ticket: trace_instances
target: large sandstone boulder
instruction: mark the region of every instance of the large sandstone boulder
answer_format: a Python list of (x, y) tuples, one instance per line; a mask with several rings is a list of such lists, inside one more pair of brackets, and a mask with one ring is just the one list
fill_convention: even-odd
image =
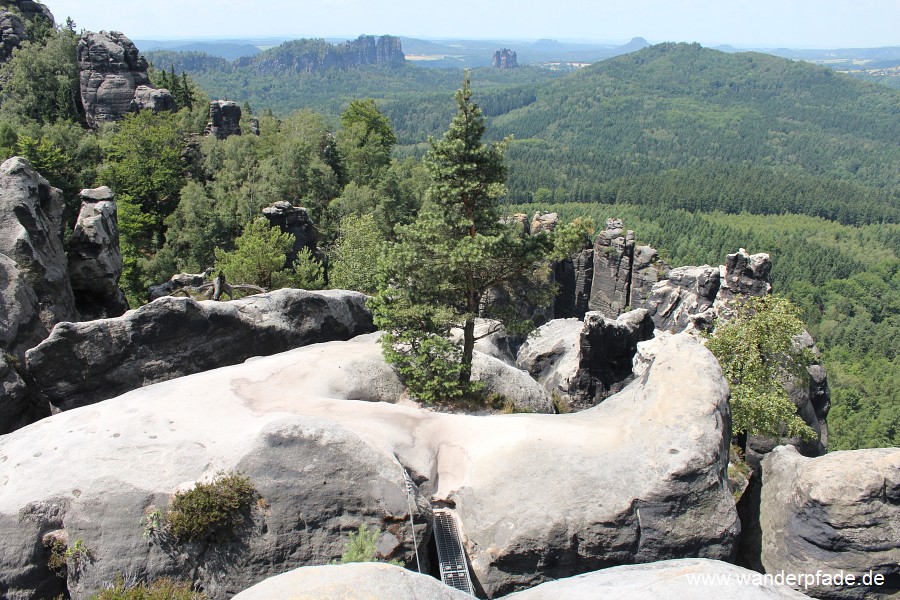
[(572, 408), (584, 409), (621, 390), (632, 378), (632, 365), (638, 343), (653, 338), (653, 323), (644, 309), (622, 314), (618, 319), (609, 319), (599, 312), (587, 312), (583, 323), (575, 319), (553, 320), (543, 326), (520, 348), (517, 358), (517, 366), (525, 370), (551, 393), (566, 399)]
[(69, 240), (68, 263), (69, 276), (78, 309), (83, 319), (88, 320), (120, 316), (129, 308), (125, 297), (117, 285), (122, 272), (123, 262), (119, 246), (119, 237), (116, 205), (113, 192), (106, 186), (91, 190), (83, 190), (80, 195), (81, 207), (74, 230)]
[(678, 559), (645, 564), (619, 566), (543, 584), (522, 592), (506, 596), (510, 600), (595, 600), (599, 598), (619, 598), (631, 600), (723, 600), (797, 600), (809, 597), (788, 587), (765, 581), (760, 574), (721, 561), (702, 559)]
[(157, 90), (153, 88), (147, 74), (148, 64), (130, 39), (120, 32), (103, 32), (98, 33), (88, 32), (82, 35), (77, 46), (77, 59), (80, 71), (81, 101), (89, 127), (96, 128), (102, 123), (121, 120), (129, 113), (144, 109), (158, 111), (175, 109), (174, 97), (166, 90)]
[[(836, 452), (815, 458), (804, 457), (792, 446), (781, 446), (765, 456), (762, 462), (762, 491), (759, 523), (761, 531), (761, 563), (766, 573), (851, 574), (857, 579), (854, 583), (826, 584), (820, 580), (810, 586), (807, 593), (818, 598), (838, 599), (895, 598), (900, 594), (900, 448), (889, 448)], [(885, 584), (873, 585), (874, 575), (882, 575)], [(868, 586), (862, 578), (871, 572)]]
[(210, 135), (222, 140), (226, 139), (233, 135), (242, 135), (241, 124), (242, 109), (236, 102), (230, 101), (219, 100), (210, 102), (209, 113), (209, 120), (205, 130), (205, 135)]
[(59, 322), (77, 320), (78, 315), (67, 269), (67, 261), (63, 248), (63, 201), (61, 191), (53, 187), (22, 157), (13, 157), (4, 162), (0, 168), (0, 254), (4, 254), (15, 262), (39, 301), (39, 319), (47, 331)]
[(58, 325), (46, 340), (26, 353), (26, 369), (37, 387), (54, 405), (63, 410), (94, 403), (146, 385), (241, 362), (251, 357), (268, 355), (317, 342), (348, 338), (375, 330), (363, 294), (336, 290), (317, 292), (283, 289), (230, 302), (198, 301), (187, 298), (164, 297), (118, 318)]
[[(58, 414), (0, 438), (0, 588), (12, 600), (59, 594), (64, 583), (73, 599), (80, 600), (122, 573), (151, 578), (166, 574), (198, 580), (213, 599), (225, 598), (268, 577), (300, 566), (322, 564), (339, 557), (351, 531), (362, 525), (377, 526), (390, 534), (385, 554), (413, 565), (410, 500), (421, 552), (427, 544), (430, 499), (455, 510), (477, 582), (492, 597), (546, 581), (612, 565), (694, 556), (722, 559), (733, 557), (738, 525), (726, 478), (729, 418), (727, 388), (712, 356), (694, 340), (677, 335), (661, 351), (643, 379), (592, 410), (566, 415), (525, 414), (478, 416), (439, 413), (407, 405), (349, 400), (334, 381), (342, 363), (316, 355), (326, 346), (345, 348), (355, 342), (330, 342), (142, 388), (110, 401)], [(217, 472), (235, 469), (247, 475), (263, 498), (233, 542), (185, 545), (143, 539), (141, 520), (152, 507), (165, 507), (174, 491)], [(90, 550), (91, 559), (59, 581), (50, 574), (42, 539), (52, 533)], [(365, 390), (365, 376), (347, 374), (359, 383), (347, 389)], [(407, 473), (416, 484), (407, 498)], [(308, 365), (313, 358), (328, 369)]]
[(233, 600), (352, 600), (363, 597), (373, 600), (471, 600), (472, 596), (445, 585), (438, 579), (389, 564), (369, 563), (350, 563), (352, 564), (303, 567), (266, 580), (238, 594)]

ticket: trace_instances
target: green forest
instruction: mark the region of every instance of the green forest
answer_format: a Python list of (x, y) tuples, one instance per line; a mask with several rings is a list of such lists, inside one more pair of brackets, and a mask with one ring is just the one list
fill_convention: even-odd
[[(597, 222), (620, 216), (641, 242), (653, 245), (670, 265), (718, 263), (740, 247), (773, 255), (773, 287), (798, 305), (823, 354), (833, 394), (830, 449), (900, 445), (900, 374), (896, 342), (900, 321), (900, 92), (799, 62), (753, 53), (727, 54), (687, 44), (664, 44), (599, 63), (569, 75), (529, 67), (508, 71), (477, 68), (470, 73), (473, 97), (488, 118), (488, 140), (508, 140), (505, 163), (508, 213), (557, 210), (565, 221), (588, 215)], [(76, 216), (78, 190), (107, 184), (116, 191), (125, 267), (122, 284), (133, 307), (146, 301), (147, 287), (180, 272), (200, 272), (215, 265), (240, 282), (262, 286), (347, 287), (371, 293), (378, 255), (418, 216), (432, 177), (422, 162), (429, 136), (440, 136), (455, 114), (453, 93), (463, 81), (462, 71), (401, 66), (356, 68), (315, 73), (255, 73), (252, 69), (199, 55), (153, 54), (153, 83), (172, 88), (181, 109), (176, 113), (139, 113), (93, 132), (85, 127), (73, 99), (78, 86), (74, 26), (44, 31), (0, 68), (0, 146), (5, 157), (23, 155), (66, 196), (69, 229)], [(320, 231), (319, 245), (329, 257), (329, 281), (311, 255), (285, 265), (286, 242), (254, 226), (263, 208), (281, 199), (306, 207)], [(260, 133), (221, 140), (202, 136), (210, 97), (234, 100), (259, 119)]]

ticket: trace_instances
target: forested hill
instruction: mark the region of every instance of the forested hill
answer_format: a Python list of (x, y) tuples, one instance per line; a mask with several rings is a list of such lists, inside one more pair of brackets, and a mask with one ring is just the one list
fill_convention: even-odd
[[(664, 44), (600, 63), (537, 88), (534, 101), (492, 119), (492, 130), (497, 137), (514, 134), (517, 138), (509, 150), (511, 194), (519, 202), (544, 187), (558, 200), (654, 203), (694, 210), (747, 211), (757, 213), (799, 213), (839, 220), (845, 223), (900, 222), (900, 91), (861, 82), (824, 68), (758, 53), (728, 54), (694, 45)], [(402, 126), (403, 106), (392, 106), (388, 112)]]

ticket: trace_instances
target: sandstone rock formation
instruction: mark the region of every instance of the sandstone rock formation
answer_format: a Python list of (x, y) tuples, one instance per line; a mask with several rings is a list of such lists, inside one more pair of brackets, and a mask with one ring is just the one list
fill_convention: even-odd
[(509, 69), (518, 67), (517, 58), (517, 52), (504, 48), (494, 52), (492, 60), (492, 65), (494, 68)]
[[(793, 446), (780, 446), (762, 460), (762, 497), (759, 523), (761, 530), (761, 564), (767, 573), (837, 573), (854, 574), (858, 580), (853, 584), (825, 585), (820, 581), (810, 586), (808, 593), (818, 598), (835, 599), (894, 598), (900, 593), (900, 448), (889, 448), (836, 452), (816, 458), (802, 457)], [(871, 571), (873, 575), (882, 575), (885, 583), (880, 586), (865, 583), (861, 577)]]
[(766, 583), (756, 584), (742, 584), (742, 580), (756, 581), (760, 574), (720, 561), (701, 559), (677, 559), (646, 564), (618, 566), (544, 584), (504, 597), (510, 600), (594, 600), (598, 598), (626, 598), (630, 600), (718, 600), (725, 598), (732, 600), (797, 600), (809, 597), (785, 586)]
[(268, 220), (271, 227), (277, 227), (284, 233), (292, 234), (295, 239), (293, 248), (286, 256), (286, 265), (292, 265), (301, 251), (305, 248), (314, 256), (318, 255), (317, 243), (318, 239), (318, 232), (305, 208), (292, 206), (288, 201), (279, 201), (271, 206), (263, 209), (263, 216)]
[(713, 306), (721, 285), (721, 276), (718, 268), (705, 265), (699, 267), (689, 266), (674, 268), (668, 271), (667, 277), (655, 284), (644, 305), (658, 329), (674, 332), (689, 330), (708, 330), (712, 325), (716, 316)]
[(533, 215), (529, 229), (530, 235), (535, 235), (544, 232), (551, 232), (555, 230), (559, 220), (558, 214), (554, 212), (549, 213), (547, 212), (539, 211)]
[(77, 308), (83, 319), (88, 320), (121, 316), (128, 308), (124, 293), (117, 287), (123, 265), (119, 244), (117, 210), (113, 192), (106, 186), (100, 188), (81, 191), (81, 208), (74, 230), (69, 240), (68, 270)]
[(175, 109), (174, 99), (168, 90), (158, 90), (153, 88), (147, 75), (148, 64), (130, 39), (120, 32), (104, 32), (99, 33), (89, 32), (82, 35), (77, 46), (77, 59), (80, 71), (81, 100), (87, 124), (96, 129), (101, 123), (121, 120), (129, 113), (144, 109), (156, 112)]
[(284, 289), (231, 302), (197, 301), (186, 298), (162, 298), (118, 318), (80, 323), (65, 323), (57, 326), (46, 340), (26, 353), (26, 368), (38, 389), (58, 408), (65, 410), (107, 399), (145, 385), (241, 362), (251, 357), (268, 355), (313, 343), (351, 337), (374, 330), (363, 294), (338, 290), (319, 292)]
[(560, 287), (560, 291), (555, 300), (554, 307), (554, 315), (556, 319), (576, 318), (581, 319), (589, 309), (589, 303), (593, 278), (593, 244), (589, 243), (579, 251), (572, 255), (570, 259), (561, 261), (555, 265), (554, 276)]
[(40, 402), (32, 396), (25, 383), (17, 372), (15, 365), (7, 361), (7, 357), (0, 353), (0, 436), (50, 415), (51, 413), (49, 404)]
[(352, 564), (303, 567), (268, 579), (238, 594), (233, 600), (276, 600), (292, 598), (306, 598), (320, 600), (342, 600), (362, 597), (387, 600), (471, 600), (472, 596), (445, 585), (438, 579), (388, 564), (370, 563), (350, 563)]
[(0, 254), (0, 349), (8, 353), (20, 354), (46, 337), (48, 330), (40, 320), (40, 304), (30, 284), (16, 262), (4, 254)]
[(634, 231), (625, 231), (620, 219), (607, 219), (606, 229), (597, 236), (594, 246), (593, 269), (593, 279), (589, 304), (590, 310), (602, 312), (606, 316), (614, 319), (624, 312), (630, 304), (631, 271), (634, 253), (635, 240)]
[(236, 102), (219, 100), (210, 102), (209, 113), (209, 120), (205, 130), (205, 135), (210, 135), (214, 136), (218, 139), (223, 140), (233, 135), (242, 135), (241, 124), (242, 111), (240, 107)]
[(358, 39), (338, 44), (331, 44), (321, 40), (304, 39), (287, 42), (278, 47), (255, 56), (238, 59), (235, 63), (238, 67), (252, 66), (258, 74), (266, 74), (290, 71), (311, 73), (334, 69), (342, 69), (367, 65), (398, 65), (406, 62), (400, 38), (388, 35), (377, 37), (362, 34)]
[(620, 391), (631, 379), (633, 361), (638, 343), (653, 338), (653, 324), (645, 310), (637, 310), (622, 315), (617, 319), (608, 319), (598, 312), (587, 312), (583, 323), (576, 319), (554, 320), (544, 325), (520, 348), (517, 358), (517, 366), (527, 371), (551, 393), (566, 399), (574, 409), (583, 409), (594, 405), (613, 393)]
[(163, 297), (169, 296), (187, 287), (196, 287), (204, 285), (212, 276), (212, 269), (202, 273), (195, 274), (187, 273), (181, 273), (173, 275), (168, 281), (157, 285), (153, 285), (148, 288), (148, 303)]
[(14, 49), (18, 47), (29, 38), (26, 29), (26, 23), (35, 21), (37, 19), (43, 19), (51, 27), (54, 23), (54, 17), (47, 7), (42, 4), (28, 0), (7, 0), (0, 8), (0, 63), (5, 62), (10, 58)]
[(51, 187), (49, 183), (31, 167), (27, 160), (19, 157), (13, 157), (4, 162), (0, 168), (0, 254), (4, 254), (15, 262), (39, 302), (39, 319), (47, 331), (60, 321), (72, 321), (78, 318), (74, 298), (67, 271), (67, 262), (63, 248), (63, 202), (60, 190)]
[[(59, 414), (0, 438), (0, 587), (11, 600), (58, 594), (65, 583), (72, 598), (81, 600), (123, 572), (153, 579), (164, 574), (198, 579), (212, 599), (224, 598), (279, 572), (339, 557), (350, 532), (363, 524), (387, 530), (397, 541), (389, 555), (414, 564), (406, 482), (407, 472), (415, 483), (411, 499), (420, 549), (428, 538), (429, 498), (443, 506), (454, 506), (477, 581), (491, 597), (557, 578), (613, 565), (695, 556), (728, 560), (733, 554), (738, 530), (734, 506), (725, 480), (729, 419), (726, 386), (715, 360), (697, 341), (676, 335), (661, 351), (643, 379), (592, 410), (566, 415), (517, 414), (482, 417), (439, 413), (403, 405), (346, 400), (337, 388), (322, 389), (343, 366), (332, 359), (318, 384), (309, 386), (301, 374), (322, 347), (312, 346), (139, 389), (117, 399)], [(235, 541), (181, 546), (141, 538), (141, 520), (149, 509), (166, 506), (174, 491), (224, 469), (246, 473), (266, 502), (252, 512)], [(92, 562), (64, 581), (51, 576), (41, 539), (57, 529), (91, 550)], [(323, 346), (347, 346), (354, 342), (333, 342)], [(355, 376), (359, 391), (367, 380)]]

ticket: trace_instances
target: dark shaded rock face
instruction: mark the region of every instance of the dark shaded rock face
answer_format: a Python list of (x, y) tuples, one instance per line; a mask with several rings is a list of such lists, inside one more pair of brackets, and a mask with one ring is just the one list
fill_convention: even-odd
[(84, 320), (121, 316), (129, 308), (126, 299), (118, 284), (123, 265), (120, 249), (116, 205), (113, 192), (106, 186), (91, 190), (83, 190), (80, 195), (82, 205), (75, 227), (69, 242), (68, 262), (69, 276), (78, 310)]
[(263, 214), (269, 222), (271, 227), (278, 227), (282, 232), (293, 235), (295, 239), (292, 251), (287, 255), (286, 264), (291, 265), (296, 260), (299, 253), (305, 248), (313, 255), (317, 254), (318, 233), (306, 209), (302, 207), (296, 207), (285, 201), (279, 201), (273, 205), (263, 209)]
[(525, 370), (552, 394), (556, 394), (569, 401), (571, 408), (578, 410), (590, 407), (624, 388), (632, 379), (632, 364), (639, 342), (651, 339), (654, 331), (653, 323), (645, 310), (637, 310), (622, 315), (617, 319), (608, 319), (598, 312), (587, 312), (583, 323), (576, 319), (555, 319), (540, 327), (536, 335), (530, 337), (520, 348), (516, 358), (516, 367)]
[(637, 343), (653, 338), (654, 329), (653, 322), (645, 310), (636, 310), (624, 314), (615, 319), (610, 319), (598, 312), (590, 312), (585, 315), (584, 326), (580, 335), (580, 356), (578, 372), (574, 380), (570, 394), (574, 401), (573, 408), (587, 408), (596, 404), (609, 396), (622, 390), (631, 379), (632, 373), (632, 362), (637, 350)]
[(50, 27), (55, 23), (52, 13), (42, 4), (28, 0), (8, 0), (0, 4), (0, 62), (6, 62), (11, 56), (14, 49), (19, 47), (29, 37), (26, 28), (26, 23), (38, 19), (44, 19)]
[(205, 130), (205, 135), (210, 135), (214, 136), (218, 139), (223, 140), (233, 135), (242, 135), (241, 124), (242, 111), (240, 107), (236, 102), (219, 100), (210, 102), (209, 115), (209, 120)]
[(77, 56), (80, 72), (81, 99), (87, 124), (96, 129), (101, 123), (121, 120), (129, 113), (144, 109), (155, 111), (174, 110), (175, 106), (174, 99), (168, 90), (158, 90), (152, 87), (147, 72), (148, 64), (130, 39), (120, 32), (88, 32), (83, 35), (77, 44)]
[(492, 65), (494, 68), (509, 69), (518, 67), (517, 58), (517, 52), (505, 48), (500, 50), (495, 51), (492, 60)]
[(38, 402), (32, 395), (26, 384), (17, 371), (15, 365), (8, 362), (6, 357), (0, 354), (0, 435), (3, 435), (51, 415), (50, 405), (45, 402)]
[(40, 304), (35, 292), (16, 262), (4, 254), (0, 254), (0, 349), (8, 353), (20, 354), (38, 343), (48, 335), (49, 329), (40, 321)]
[(570, 259), (559, 262), (555, 266), (555, 278), (561, 288), (555, 300), (554, 307), (554, 314), (556, 318), (583, 318), (589, 307), (593, 278), (593, 266), (594, 254), (592, 244), (573, 255)]
[[(761, 563), (766, 573), (837, 573), (841, 571), (856, 576), (855, 584), (823, 585), (821, 581), (812, 583), (806, 593), (817, 598), (831, 599), (896, 598), (900, 593), (900, 448), (888, 448), (835, 452), (816, 458), (803, 457), (791, 446), (780, 446), (766, 456), (762, 463), (761, 511), (759, 521), (761, 536)], [(884, 578), (884, 585), (876, 586), (871, 576), (868, 584), (861, 578), (870, 571)]]
[(623, 231), (621, 219), (608, 219), (605, 230), (598, 235), (594, 243), (593, 276), (589, 306), (591, 311), (598, 311), (613, 319), (623, 313), (630, 303), (631, 275), (635, 244), (634, 231)]
[(313, 343), (343, 339), (373, 331), (374, 327), (362, 294), (337, 290), (324, 292), (284, 289), (231, 302), (197, 301), (185, 298), (163, 298), (117, 318), (81, 323), (64, 323), (55, 328), (48, 339), (26, 353), (25, 367), (36, 387), (58, 408), (65, 410), (101, 401), (146, 385), (241, 362), (253, 356), (265, 356)]
[(39, 301), (39, 319), (47, 331), (60, 321), (73, 321), (78, 319), (74, 298), (67, 271), (67, 261), (63, 248), (62, 222), (63, 204), (61, 191), (53, 187), (33, 169), (26, 159), (14, 157), (4, 162), (0, 168), (0, 252), (14, 261)]

